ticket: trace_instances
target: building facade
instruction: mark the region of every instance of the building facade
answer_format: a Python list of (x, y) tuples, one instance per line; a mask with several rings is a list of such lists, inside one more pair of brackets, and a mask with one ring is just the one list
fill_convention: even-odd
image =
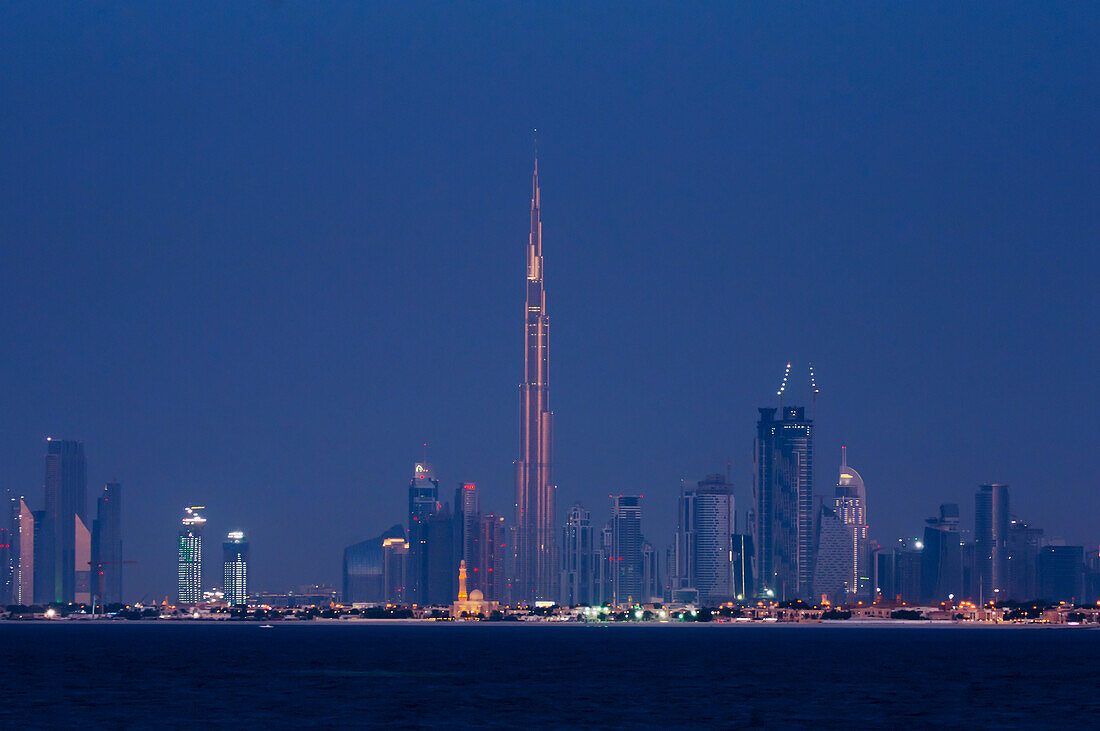
[(93, 522), (92, 537), (92, 594), (98, 603), (104, 605), (123, 602), (123, 565), (121, 518), (121, 485), (116, 482), (106, 484), (96, 501), (96, 518)]
[(964, 597), (965, 587), (963, 573), (963, 555), (960, 528), (960, 513), (958, 504), (942, 504), (939, 509), (939, 516), (926, 520), (921, 555), (921, 582), (920, 601), (925, 604), (934, 604)]
[(975, 497), (975, 529), (974, 538), (977, 564), (975, 574), (978, 585), (974, 593), (980, 600), (1001, 599), (1000, 594), (1008, 589), (1007, 543), (1010, 513), (1008, 484), (988, 484), (979, 487)]
[(407, 601), (412, 604), (425, 604), (428, 600), (429, 559), (428, 533), (430, 519), (440, 510), (439, 495), (439, 482), (430, 463), (421, 462), (415, 464), (413, 476), (409, 484), (408, 538), (409, 548), (407, 571)]
[(187, 507), (178, 534), (178, 585), (177, 600), (179, 605), (194, 605), (202, 601), (203, 555), (203, 530), (206, 520), (198, 511), (206, 509), (201, 506)]
[(812, 579), (812, 554), (814, 546), (813, 479), (813, 422), (805, 417), (804, 407), (784, 407), (777, 421), (775, 408), (760, 408), (754, 456), (754, 475), (757, 501), (755, 534), (757, 551), (757, 589), (762, 597), (784, 600), (809, 597)]
[(818, 509), (815, 532), (818, 537), (813, 578), (813, 597), (815, 601), (825, 597), (833, 605), (843, 605), (851, 602), (854, 592), (850, 582), (853, 582), (855, 555), (852, 551), (852, 540), (853, 528), (844, 521), (834, 508), (823, 505)]
[(561, 594), (559, 602), (562, 606), (591, 605), (594, 601), (593, 585), (595, 532), (592, 525), (589, 511), (577, 503), (570, 509), (563, 527), (561, 546), (562, 551), (560, 588)]
[(87, 570), (87, 566), (77, 567), (77, 518), (86, 525), (86, 460), (82, 441), (48, 439), (46, 443), (44, 488), (45, 492), (45, 517), (44, 534), (49, 540), (42, 545), (43, 551), (35, 557), (42, 565), (39, 574), (41, 581), (36, 581), (36, 603), (61, 602), (67, 603), (75, 601), (78, 568)]
[(620, 605), (641, 602), (645, 600), (643, 589), (644, 567), (643, 547), (644, 543), (641, 528), (641, 495), (612, 495), (611, 500), (612, 515), (610, 522), (610, 546), (609, 561), (611, 568), (611, 602), (615, 605)]
[(700, 601), (709, 606), (717, 605), (735, 598), (733, 553), (731, 541), (736, 529), (734, 496), (732, 486), (721, 474), (711, 474), (699, 482), (682, 483), (678, 509), (678, 524), (673, 553), (676, 564), (667, 568), (674, 574), (670, 579), (671, 591), (675, 593), (690, 589), (696, 590)]
[(248, 578), (249, 544), (243, 532), (239, 531), (229, 532), (223, 544), (223, 565), (224, 597), (226, 602), (231, 606), (243, 605), (247, 604), (248, 592)]
[(835, 492), (833, 507), (842, 522), (850, 528), (851, 575), (845, 582), (850, 587), (849, 599), (868, 600), (873, 597), (873, 586), (871, 560), (871, 544), (869, 538), (869, 527), (867, 521), (867, 502), (865, 486), (862, 478), (857, 471), (848, 465), (847, 460), (846, 447), (842, 447), (842, 462), (838, 481)]
[(455, 492), (454, 507), (456, 552), (457, 560), (466, 562), (468, 590), (480, 589), (484, 591), (481, 580), (483, 571), (478, 561), (479, 557), (478, 543), (480, 539), (479, 530), (479, 490), (474, 482), (460, 483)]
[(509, 551), (510, 547), (508, 543), (510, 533), (503, 516), (492, 514), (481, 514), (479, 521), (479, 529), (477, 569), (480, 574), (478, 585), (486, 599), (501, 602), (506, 601), (508, 588), (507, 571)]

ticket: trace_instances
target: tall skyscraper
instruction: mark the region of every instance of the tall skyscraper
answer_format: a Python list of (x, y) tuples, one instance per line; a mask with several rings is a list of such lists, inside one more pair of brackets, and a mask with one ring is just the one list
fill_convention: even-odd
[(409, 552), (407, 568), (407, 602), (414, 604), (426, 605), (428, 601), (429, 560), (429, 550), (428, 543), (430, 518), (440, 510), (439, 497), (439, 482), (436, 478), (431, 464), (421, 462), (415, 464), (414, 473), (409, 485), (409, 530), (408, 534)]
[(849, 588), (849, 599), (871, 599), (873, 594), (871, 562), (871, 547), (868, 534), (866, 493), (864, 483), (859, 473), (847, 464), (846, 447), (842, 447), (842, 462), (834, 499), (834, 509), (842, 522), (850, 528), (850, 545), (851, 561), (847, 563), (853, 574), (844, 581)]
[(641, 530), (641, 496), (617, 495), (611, 497), (612, 514), (610, 522), (611, 536), (610, 554), (612, 603), (617, 605), (645, 601), (647, 597), (643, 597), (644, 560), (643, 553), (644, 540)]
[(962, 599), (964, 591), (959, 509), (958, 504), (942, 504), (939, 509), (939, 518), (928, 518), (924, 532), (921, 556), (921, 581), (920, 602), (932, 604), (950, 600), (952, 597)]
[(18, 498), (9, 495), (7, 501), (0, 505), (0, 606), (5, 606), (16, 603), (18, 567), (18, 551), (19, 547), (18, 536), (19, 503)]
[(815, 602), (825, 596), (833, 605), (848, 604), (853, 594), (849, 583), (854, 575), (853, 565), (855, 557), (852, 551), (852, 527), (845, 524), (835, 509), (822, 504), (817, 512), (815, 531), (817, 538), (813, 578), (813, 598)]
[(456, 522), (448, 504), (444, 503), (439, 510), (428, 519), (427, 532), (427, 585), (426, 599), (419, 603), (430, 605), (445, 605), (451, 603), (455, 596), (456, 569), (460, 562), (456, 555), (455, 526)]
[(524, 341), (524, 381), (520, 388), (520, 456), (516, 463), (517, 492), (516, 503), (516, 599), (527, 604), (539, 600), (557, 600), (557, 552), (555, 548), (555, 487), (552, 474), (553, 414), (549, 405), (549, 319), (546, 308), (541, 231), (540, 194), (536, 156), (533, 175), (529, 241), (527, 249), (527, 280)]
[(106, 484), (96, 502), (97, 516), (93, 523), (92, 538), (92, 590), (93, 596), (99, 604), (105, 605), (123, 602), (123, 584), (122, 573), (123, 565), (121, 523), (121, 485), (116, 482)]
[(199, 603), (202, 599), (203, 527), (207, 521), (197, 511), (206, 509), (200, 506), (186, 508), (181, 527), (178, 533), (178, 603), (182, 605), (193, 605)]
[(1008, 589), (1007, 544), (1010, 512), (1008, 486), (1003, 484), (980, 485), (975, 497), (975, 537), (978, 588), (977, 595), (983, 601), (1004, 599), (999, 594)]
[(223, 564), (224, 596), (227, 603), (231, 606), (247, 603), (247, 569), (249, 557), (249, 544), (243, 532), (239, 531), (229, 532), (226, 540), (223, 544)]
[[(383, 597), (386, 602), (395, 603), (403, 603), (405, 599), (408, 553), (408, 543), (404, 536), (404, 530), (399, 526), (394, 527), (401, 530), (401, 536), (384, 538), (382, 545), (383, 567)], [(345, 588), (344, 602), (349, 601)]]
[(1043, 529), (1033, 527), (1013, 516), (1009, 523), (1007, 543), (1008, 556), (1008, 580), (1007, 599), (1022, 601), (1033, 600), (1040, 596), (1038, 584), (1038, 558), (1042, 545)]
[(464, 562), (467, 569), (467, 581), (469, 592), (477, 589), (482, 590), (481, 581), (483, 571), (478, 563), (479, 519), (479, 491), (475, 483), (465, 481), (457, 487), (455, 493), (455, 538), (457, 545), (457, 559)]
[(805, 408), (790, 406), (782, 409), (781, 421), (775, 419), (777, 408), (760, 408), (754, 456), (754, 472), (757, 507), (756, 511), (757, 589), (761, 596), (783, 600), (809, 598), (812, 578), (813, 522), (813, 421), (805, 418)]
[(560, 588), (561, 596), (559, 602), (563, 606), (586, 605), (593, 603), (593, 563), (595, 535), (589, 512), (577, 503), (570, 510), (562, 530), (562, 554)]
[(504, 517), (492, 514), (481, 514), (477, 528), (479, 532), (478, 545), (477, 569), (480, 575), (479, 586), (486, 600), (505, 601), (507, 592), (506, 563), (509, 547), (507, 543), (510, 532), (506, 526)]
[(79, 516), (74, 516), (75, 544), (75, 562), (74, 601), (79, 604), (91, 604), (92, 599), (91, 588), (92, 583), (91, 578), (92, 557), (91, 532)]
[(643, 540), (642, 547), (642, 581), (641, 596), (636, 601), (644, 603), (663, 601), (664, 593), (660, 563), (660, 554), (652, 544)]
[(674, 574), (672, 592), (696, 589), (700, 602), (711, 606), (735, 599), (731, 542), (735, 529), (735, 510), (733, 488), (721, 474), (713, 474), (700, 481), (682, 484), (679, 502), (678, 525), (673, 554), (677, 565), (667, 567)]
[(35, 601), (34, 596), (35, 556), (35, 518), (24, 500), (21, 496), (18, 501), (19, 505), (18, 520), (18, 542), (19, 548), (16, 604), (25, 605), (30, 605)]
[(41, 556), (43, 585), (37, 588), (39, 595), (48, 601), (71, 602), (75, 600), (77, 569), (76, 560), (77, 516), (86, 526), (86, 460), (82, 441), (47, 439), (45, 459), (45, 512), (48, 523), (47, 530), (50, 540)]
[(45, 509), (31, 512), (31, 523), (33, 527), (30, 537), (32, 544), (30, 555), (34, 558), (31, 564), (32, 572), (31, 585), (33, 589), (32, 600), (34, 604), (43, 606), (56, 601), (53, 589), (54, 585), (53, 562), (51, 557), (55, 555), (54, 548), (53, 526)]

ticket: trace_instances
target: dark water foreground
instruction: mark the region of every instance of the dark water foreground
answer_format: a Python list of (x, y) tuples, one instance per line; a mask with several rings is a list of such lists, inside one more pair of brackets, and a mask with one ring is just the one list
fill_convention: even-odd
[(918, 727), (929, 725), (975, 728), (994, 726), (1094, 727), (1100, 724), (1100, 629), (671, 625), (654, 626), (376, 625), (215, 624), (154, 622), (101, 624), (0, 622), (0, 728), (169, 728), (396, 727), (475, 727), (542, 728), (593, 725), (634, 728), (827, 726)]

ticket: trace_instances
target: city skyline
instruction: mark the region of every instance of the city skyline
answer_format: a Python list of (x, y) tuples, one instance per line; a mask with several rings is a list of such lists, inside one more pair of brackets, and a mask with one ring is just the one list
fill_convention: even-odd
[[(917, 537), (940, 504), (958, 504), (963, 525), (972, 525), (977, 485), (1011, 484), (1013, 513), (1074, 545), (1092, 545), (1097, 469), (1086, 460), (1098, 416), (1075, 408), (1073, 429), (1053, 429), (1063, 410), (1096, 401), (1093, 273), (1100, 225), (1093, 205), (1098, 58), (1082, 17), (1049, 18), (1034, 10), (956, 8), (918, 17), (900, 7), (870, 14), (784, 8), (652, 14), (625, 28), (610, 9), (589, 9), (584, 21), (547, 8), (536, 23), (504, 18), (493, 32), (462, 18), (446, 33), (433, 33), (405, 11), (344, 8), (321, 20), (299, 8), (220, 10), (235, 32), (231, 44), (207, 20), (144, 7), (89, 24), (74, 16), (36, 25), (9, 14), (1, 29), (9, 99), (26, 114), (0, 120), (10, 154), (0, 180), (11, 193), (0, 205), (11, 260), (0, 288), (0, 333), (11, 350), (1, 366), (0, 462), (7, 468), (4, 486), (40, 511), (44, 438), (83, 440), (92, 494), (116, 479), (125, 486), (126, 593), (159, 599), (176, 591), (164, 573), (181, 504), (209, 505), (209, 536), (243, 528), (255, 548), (249, 581), (260, 588), (339, 580), (339, 551), (402, 520), (410, 468), (425, 440), (447, 496), (460, 480), (479, 485), (482, 510), (512, 519), (525, 239), (529, 236), (530, 129), (538, 126), (553, 309), (556, 520), (577, 500), (596, 513), (608, 494), (646, 494), (643, 533), (659, 547), (671, 543), (679, 481), (728, 470), (740, 505), (752, 491), (752, 419), (771, 399), (784, 363), (814, 361), (821, 388), (815, 420), (815, 493), (831, 490), (839, 447), (846, 443), (866, 485), (874, 538)], [(306, 528), (301, 546), (284, 542), (288, 514)], [(786, 403), (811, 403), (800, 375)]]

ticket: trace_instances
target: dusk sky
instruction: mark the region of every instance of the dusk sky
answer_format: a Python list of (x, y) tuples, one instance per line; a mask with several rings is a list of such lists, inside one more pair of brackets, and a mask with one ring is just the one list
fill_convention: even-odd
[(648, 3), (420, 5), (290, 0), (174, 3), (136, 2), (8, 3), (0, 7), (0, 306), (0, 484), (41, 509), (45, 437), (83, 439), (88, 456), (89, 504), (108, 479), (123, 482), (127, 595), (158, 599), (175, 595), (175, 535), (184, 505), (207, 505), (210, 560), (204, 585), (220, 584), (220, 540), (229, 529), (245, 530), (251, 541), (250, 589), (282, 590), (311, 582), (339, 583), (342, 548), (406, 520), (408, 482), (425, 440), (448, 501), (460, 479), (479, 483), (485, 507), (512, 518), (533, 127), (538, 131), (559, 514), (580, 499), (602, 525), (611, 493), (642, 492), (646, 536), (661, 549), (672, 539), (679, 482), (730, 468), (741, 511), (749, 506), (756, 407), (773, 406), (785, 363), (794, 361), (787, 404), (808, 402), (807, 360), (814, 362), (818, 383), (815, 493), (831, 497), (843, 444), (866, 482), (871, 536), (884, 543), (916, 534), (941, 502), (960, 502), (964, 528), (972, 528), (974, 489), (985, 481), (1010, 483), (1013, 514), (1075, 544), (1099, 545), (1097, 242), (1100, 237), (1100, 7), (1084, 3)]

